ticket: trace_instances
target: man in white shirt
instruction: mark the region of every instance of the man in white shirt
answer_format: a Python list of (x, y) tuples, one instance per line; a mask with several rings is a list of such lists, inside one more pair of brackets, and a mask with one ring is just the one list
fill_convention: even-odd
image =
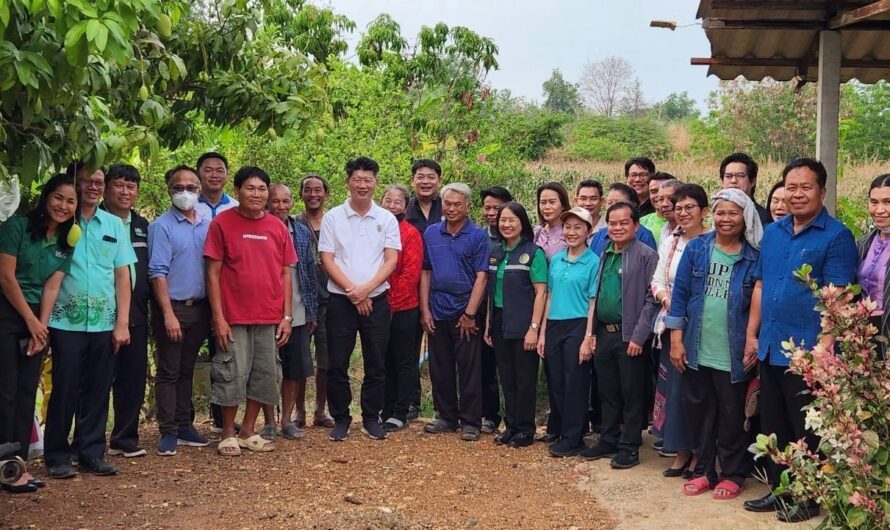
[(395, 268), (401, 244), (398, 222), (391, 213), (373, 202), (379, 165), (368, 157), (359, 157), (346, 163), (347, 185), (350, 195), (345, 203), (330, 210), (323, 218), (318, 248), (323, 266), (329, 277), (328, 289), (330, 296), (326, 318), (329, 357), (328, 390), (330, 412), (336, 423), (329, 436), (332, 441), (343, 441), (348, 437), (351, 420), (349, 409), (352, 399), (348, 371), (357, 331), (361, 338), (364, 375), (362, 386), (361, 405), (363, 423), (362, 432), (373, 439), (386, 439), (386, 434), (378, 418), (384, 403), (385, 373), (385, 353), (389, 338), (390, 310), (386, 295), (389, 285), (386, 281)]
[(215, 152), (206, 152), (199, 157), (196, 165), (201, 183), (201, 194), (195, 207), (196, 212), (204, 218), (211, 220), (224, 211), (238, 206), (238, 201), (224, 192), (227, 179), (228, 162), (224, 156)]

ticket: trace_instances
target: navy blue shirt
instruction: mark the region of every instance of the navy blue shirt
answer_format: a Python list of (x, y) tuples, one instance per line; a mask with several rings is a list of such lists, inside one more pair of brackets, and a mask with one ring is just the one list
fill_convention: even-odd
[(819, 313), (815, 309), (817, 300), (805, 283), (795, 278), (792, 273), (806, 263), (812, 266), (812, 277), (820, 287), (829, 284), (844, 286), (856, 281), (857, 251), (852, 233), (824, 209), (813, 221), (796, 235), (793, 230), (793, 217), (788, 215), (765, 227), (761, 248), (761, 256), (753, 276), (762, 281), (762, 298), (761, 325), (759, 337), (759, 359), (775, 366), (789, 366), (789, 359), (785, 356), (781, 343), (793, 338), (795, 345), (803, 342), (806, 348), (814, 347), (821, 329)]
[(445, 221), (429, 225), (424, 235), (424, 260), (423, 269), (431, 272), (429, 305), (434, 320), (444, 320), (457, 317), (465, 311), (478, 273), (487, 272), (490, 253), (488, 233), (470, 221), (466, 220), (458, 233), (454, 237), (448, 232)]

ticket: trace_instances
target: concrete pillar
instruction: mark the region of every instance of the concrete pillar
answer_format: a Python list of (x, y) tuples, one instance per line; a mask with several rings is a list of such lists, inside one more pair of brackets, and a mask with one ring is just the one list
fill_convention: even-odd
[(820, 31), (819, 38), (818, 84), (816, 156), (825, 166), (828, 174), (827, 193), (825, 205), (833, 216), (835, 212), (837, 191), (838, 147), (840, 85), (841, 50), (841, 31)]

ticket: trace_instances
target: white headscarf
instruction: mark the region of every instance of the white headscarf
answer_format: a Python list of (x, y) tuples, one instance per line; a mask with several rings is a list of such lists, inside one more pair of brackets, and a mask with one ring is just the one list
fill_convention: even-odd
[(745, 225), (744, 237), (751, 246), (759, 250), (761, 240), (763, 236), (763, 228), (757, 212), (754, 203), (747, 194), (738, 189), (732, 188), (729, 188), (718, 191), (712, 198), (714, 210), (720, 201), (728, 201), (737, 205), (742, 208)]

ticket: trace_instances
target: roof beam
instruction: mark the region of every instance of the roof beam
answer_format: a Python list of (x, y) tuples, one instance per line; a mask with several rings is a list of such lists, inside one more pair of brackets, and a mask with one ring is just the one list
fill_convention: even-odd
[[(818, 31), (830, 28), (823, 20), (798, 20), (776, 19), (743, 20), (731, 19), (707, 18), (702, 21), (703, 30), (763, 30), (802, 31)], [(864, 18), (847, 23), (842, 26), (844, 30), (870, 31), (890, 31), (890, 20), (867, 20)], [(890, 10), (890, 0), (882, 0), (888, 4), (887, 10)]]
[[(797, 67), (801, 64), (801, 60), (790, 58), (723, 58), (695, 57), (691, 59), (691, 65), (722, 66), (777, 67)], [(844, 59), (841, 63), (841, 68), (863, 68), (890, 69), (890, 60), (856, 60)], [(808, 66), (817, 66), (817, 62), (814, 57)]]
[(823, 2), (811, 1), (799, 1), (795, 2), (787, 1), (778, 2), (770, 0), (713, 0), (710, 5), (711, 9), (716, 10), (747, 10), (754, 9), (778, 11), (818, 11), (823, 12), (830, 8), (837, 6), (842, 9), (852, 8), (864, 5), (870, 2), (870, 0), (865, 0), (838, 2), (827, 0)]
[(828, 27), (833, 30), (851, 26), (860, 24), (870, 18), (883, 13), (890, 12), (890, 0), (880, 0), (836, 16), (828, 21)]

